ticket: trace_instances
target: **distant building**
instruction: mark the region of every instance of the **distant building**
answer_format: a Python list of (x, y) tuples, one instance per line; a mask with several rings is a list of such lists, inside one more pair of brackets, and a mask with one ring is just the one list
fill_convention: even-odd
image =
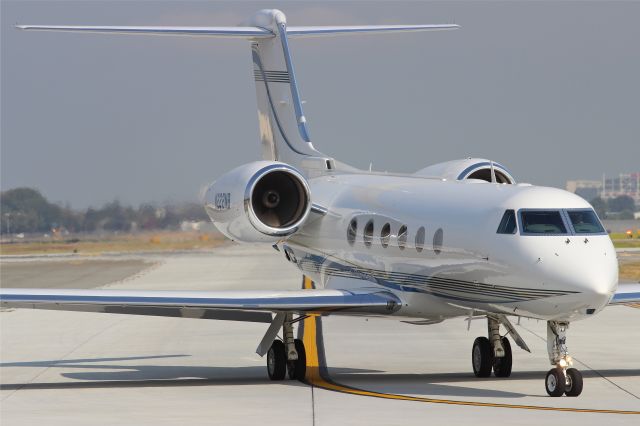
[(636, 205), (640, 205), (640, 172), (635, 173), (621, 174), (615, 177), (607, 177), (603, 174), (602, 180), (598, 181), (594, 180), (573, 180), (567, 181), (566, 187), (567, 191), (575, 193), (588, 201), (598, 197), (605, 199), (611, 199), (620, 196), (628, 196), (634, 199)]
[(603, 174), (603, 182), (604, 186), (602, 190), (601, 197), (604, 199), (616, 198), (616, 197), (625, 195), (633, 198), (636, 204), (640, 204), (640, 172), (636, 172), (636, 173), (622, 174), (616, 177), (610, 178), (606, 178)]
[(602, 182), (595, 180), (572, 180), (566, 182), (566, 190), (574, 193), (589, 201), (601, 196), (602, 186)]

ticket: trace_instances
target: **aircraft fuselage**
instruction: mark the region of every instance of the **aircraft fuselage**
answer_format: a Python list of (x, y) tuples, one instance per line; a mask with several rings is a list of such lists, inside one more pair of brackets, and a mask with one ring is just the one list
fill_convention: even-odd
[[(607, 305), (617, 287), (618, 271), (615, 250), (607, 233), (575, 233), (567, 222), (566, 232), (558, 234), (528, 234), (523, 231), (520, 213), (524, 211), (542, 211), (561, 212), (561, 217), (568, 218), (566, 212), (593, 210), (581, 197), (558, 189), (525, 185), (508, 185), (466, 181), (448, 181), (420, 177), (377, 174), (335, 174), (309, 180), (313, 201), (329, 210), (321, 219), (310, 219), (301, 230), (283, 244), (287, 257), (318, 284), (330, 288), (362, 288), (362, 281), (395, 293), (404, 303), (395, 316), (440, 320), (479, 311), (499, 312), (548, 320), (565, 321), (580, 319), (596, 313)], [(496, 233), (506, 210), (514, 210), (518, 223), (514, 234)]]

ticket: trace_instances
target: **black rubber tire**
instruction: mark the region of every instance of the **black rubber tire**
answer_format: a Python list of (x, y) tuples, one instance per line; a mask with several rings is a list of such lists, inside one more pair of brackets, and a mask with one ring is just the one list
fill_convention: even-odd
[(549, 396), (554, 397), (559, 397), (563, 395), (565, 391), (566, 385), (565, 377), (561, 368), (554, 368), (549, 370), (545, 378), (545, 388)]
[(494, 375), (497, 377), (508, 377), (511, 375), (512, 367), (512, 352), (511, 348), (510, 343), (507, 337), (502, 337), (501, 339), (505, 352), (505, 356), (501, 358), (494, 358), (493, 367)]
[(489, 340), (485, 337), (479, 337), (475, 339), (472, 349), (472, 364), (474, 373), (476, 377), (490, 377), (493, 365), (493, 356)]
[(566, 370), (567, 376), (567, 383), (565, 391), (565, 395), (571, 397), (575, 397), (579, 396), (582, 392), (583, 388), (583, 380), (582, 375), (580, 371), (574, 368), (570, 368)]
[(285, 347), (283, 342), (279, 340), (274, 340), (267, 354), (267, 371), (270, 379), (275, 381), (285, 379), (286, 371), (287, 364)]
[(294, 380), (305, 381), (306, 365), (306, 353), (305, 348), (303, 342), (299, 339), (294, 340), (296, 350), (298, 354), (298, 359), (295, 361), (288, 361), (287, 366), (288, 373), (289, 379)]

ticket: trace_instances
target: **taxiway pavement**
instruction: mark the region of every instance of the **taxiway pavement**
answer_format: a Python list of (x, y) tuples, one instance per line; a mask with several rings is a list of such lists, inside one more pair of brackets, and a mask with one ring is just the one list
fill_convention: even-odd
[[(51, 311), (9, 310), (0, 312), (0, 423), (4, 425), (39, 425), (134, 424), (138, 425), (211, 424), (275, 424), (279, 425), (402, 424), (493, 425), (498, 424), (638, 424), (640, 415), (593, 412), (589, 410), (640, 411), (640, 309), (621, 306), (609, 308), (594, 318), (570, 324), (568, 346), (586, 380), (583, 394), (577, 398), (547, 398), (542, 381), (548, 368), (544, 322), (523, 320), (518, 328), (532, 350), (531, 355), (514, 346), (514, 371), (509, 379), (476, 379), (471, 371), (470, 352), (474, 338), (487, 332), (485, 321), (473, 321), (469, 332), (462, 318), (424, 327), (381, 319), (327, 317), (321, 321), (330, 383), (317, 382), (312, 386), (295, 381), (269, 382), (264, 360), (254, 353), (267, 325), (234, 322)], [(191, 289), (196, 290), (301, 288), (301, 276), (271, 248), (229, 245), (205, 253), (44, 258), (2, 259), (2, 286), (33, 286), (96, 287), (138, 289)]]

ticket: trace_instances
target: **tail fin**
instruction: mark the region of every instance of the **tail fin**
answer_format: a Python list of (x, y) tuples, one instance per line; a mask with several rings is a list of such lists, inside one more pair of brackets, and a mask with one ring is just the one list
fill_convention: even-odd
[(251, 20), (251, 26), (231, 27), (99, 26), (61, 26), (17, 25), (18, 29), (31, 30), (127, 34), (169, 35), (232, 38), (244, 38), (251, 41), (257, 97), (259, 126), (263, 155), (263, 159), (280, 161), (293, 165), (309, 176), (321, 174), (333, 169), (351, 169), (316, 150), (312, 145), (295, 74), (288, 42), (288, 37), (313, 37), (339, 35), (368, 34), (382, 32), (410, 32), (455, 29), (458, 25), (418, 25), (287, 27), (285, 16), (280, 10), (260, 10)]
[[(252, 53), (258, 108), (259, 129), (264, 159), (276, 160), (291, 164), (302, 169), (325, 169), (332, 166), (331, 160), (316, 150), (311, 143), (307, 122), (303, 110), (287, 37), (286, 18), (282, 12), (275, 10), (263, 10), (254, 16), (252, 23), (257, 27), (269, 30), (274, 37), (254, 40), (252, 44)], [(309, 174), (310, 170), (304, 170)]]

